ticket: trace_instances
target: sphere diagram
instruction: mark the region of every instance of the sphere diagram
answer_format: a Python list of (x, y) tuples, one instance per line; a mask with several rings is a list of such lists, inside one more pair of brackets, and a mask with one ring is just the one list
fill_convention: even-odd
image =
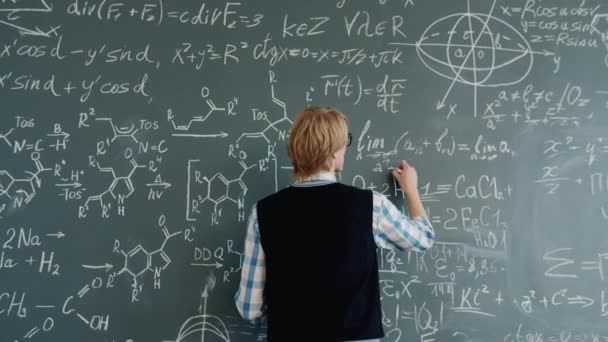
[(535, 53), (545, 56), (553, 55), (548, 51), (533, 51), (528, 41), (514, 26), (492, 14), (494, 4), (488, 14), (471, 12), (457, 13), (440, 18), (430, 24), (415, 43), (406, 43), (396, 42), (391, 45), (415, 46), (418, 57), (427, 68), (436, 74), (451, 81), (444, 95), (437, 105), (437, 109), (443, 108), (447, 99), (456, 83), (472, 86), (475, 117), (477, 114), (477, 95), (479, 87), (498, 87), (507, 86), (519, 83), (528, 76), (533, 66)]

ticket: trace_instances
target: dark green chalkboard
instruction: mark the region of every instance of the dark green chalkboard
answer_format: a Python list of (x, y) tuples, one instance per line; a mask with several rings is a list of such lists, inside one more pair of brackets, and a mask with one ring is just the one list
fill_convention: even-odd
[(418, 169), (421, 195), (437, 234), (434, 247), (424, 254), (378, 250), (386, 341), (603, 341), (608, 339), (608, 172), (608, 77), (608, 4), (604, 1), (468, 1), (372, 0), (243, 2), (197, 1), (0, 1), (0, 341), (114, 341), (118, 342), (265, 341), (265, 327), (241, 320), (232, 299), (239, 283), (247, 215), (256, 200), (292, 183), (285, 145), (294, 113), (310, 104), (333, 105), (346, 114), (354, 137), (339, 181), (384, 193), (406, 212), (404, 196), (391, 178), (391, 168), (404, 158)]

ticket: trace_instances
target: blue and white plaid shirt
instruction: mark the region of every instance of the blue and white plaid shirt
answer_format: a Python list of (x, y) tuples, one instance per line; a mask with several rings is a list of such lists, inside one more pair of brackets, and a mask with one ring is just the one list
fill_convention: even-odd
[[(432, 246), (434, 239), (434, 231), (427, 217), (421, 216), (411, 219), (403, 213), (383, 194), (373, 191), (373, 233), (376, 244), (381, 248), (390, 249), (424, 251)], [(266, 278), (265, 255), (261, 245), (256, 206), (254, 205), (249, 216), (245, 243), (240, 285), (235, 297), (236, 306), (242, 317), (247, 320), (255, 320), (265, 316), (266, 308), (263, 299), (263, 292)], [(336, 182), (335, 174), (328, 172), (320, 172), (303, 181), (295, 182), (292, 186), (317, 186)]]

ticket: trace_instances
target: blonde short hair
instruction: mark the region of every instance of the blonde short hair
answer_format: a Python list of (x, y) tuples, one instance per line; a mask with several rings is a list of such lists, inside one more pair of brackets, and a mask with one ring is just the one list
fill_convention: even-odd
[(293, 166), (293, 172), (295, 177), (299, 179), (307, 177), (318, 171), (331, 169), (331, 155), (347, 144), (348, 136), (346, 120), (346, 116), (332, 107), (320, 106), (310, 106), (297, 113), (289, 134), (288, 145), (288, 154)]

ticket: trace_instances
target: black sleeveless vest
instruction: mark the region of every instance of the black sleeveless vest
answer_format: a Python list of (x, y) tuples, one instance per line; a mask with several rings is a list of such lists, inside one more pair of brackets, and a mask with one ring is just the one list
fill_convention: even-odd
[(381, 314), (376, 246), (373, 236), (372, 225), (373, 192), (337, 183), (307, 187), (288, 187), (257, 202), (257, 212), (261, 241), (265, 256), (267, 275), (264, 292), (265, 301), (268, 307), (268, 342), (307, 341), (331, 342), (378, 338), (384, 337)]

